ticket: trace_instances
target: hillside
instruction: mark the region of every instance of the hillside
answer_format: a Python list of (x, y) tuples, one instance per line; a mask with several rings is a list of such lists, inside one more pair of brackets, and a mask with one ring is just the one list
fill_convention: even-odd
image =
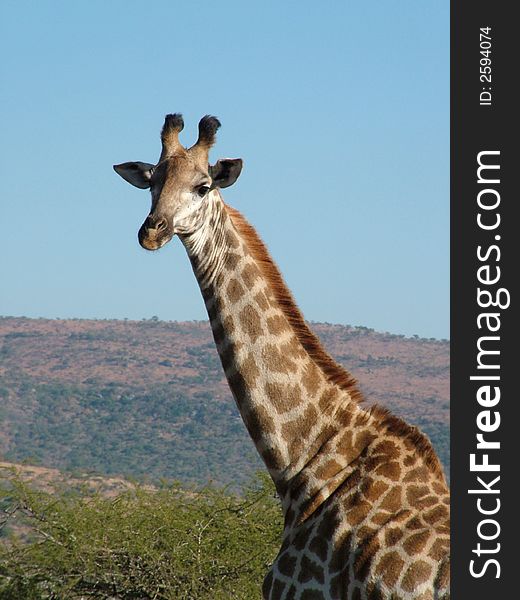
[(155, 490), (155, 486), (141, 486), (136, 482), (117, 477), (101, 476), (90, 472), (84, 473), (79, 472), (72, 476), (57, 469), (25, 464), (19, 464), (0, 461), (0, 489), (5, 488), (4, 483), (17, 479), (27, 485), (29, 489), (41, 491), (52, 494), (58, 491), (78, 491), (85, 495), (93, 495), (98, 494), (106, 498), (113, 498), (123, 493), (134, 490), (138, 487), (147, 490)]
[[(6, 461), (39, 463), (47, 467), (70, 471), (90, 469), (108, 475), (126, 475), (154, 480), (165, 478), (201, 483), (212, 480), (222, 484), (246, 481), (260, 464), (225, 382), (208, 323), (204, 322), (119, 321), (55, 320), (0, 317), (0, 458)], [(331, 354), (357, 377), (368, 402), (378, 402), (421, 428), (431, 437), (447, 470), (449, 465), (449, 342), (398, 336), (355, 327), (314, 323), (313, 327)]]

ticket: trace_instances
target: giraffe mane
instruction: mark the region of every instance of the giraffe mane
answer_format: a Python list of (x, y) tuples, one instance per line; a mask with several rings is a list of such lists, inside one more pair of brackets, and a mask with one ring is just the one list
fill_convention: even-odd
[(371, 407), (369, 411), (375, 418), (381, 429), (398, 437), (408, 439), (414, 446), (417, 453), (423, 457), (426, 465), (430, 468), (433, 473), (444, 480), (445, 478), (444, 472), (437, 454), (429, 438), (417, 427), (411, 425), (399, 417), (395, 415), (388, 409), (377, 404)]
[(233, 224), (246, 243), (252, 255), (265, 278), (297, 338), (311, 358), (322, 371), (330, 382), (348, 392), (353, 399), (359, 402), (363, 399), (355, 378), (332, 358), (323, 347), (317, 336), (311, 331), (286, 284), (277, 266), (270, 255), (268, 250), (256, 231), (240, 212), (226, 204), (226, 209), (232, 220)]
[[(364, 402), (365, 398), (359, 389), (357, 381), (345, 368), (337, 363), (324, 348), (317, 336), (311, 331), (266, 246), (254, 228), (239, 211), (225, 203), (225, 208), (238, 232), (246, 243), (252, 255), (270, 287), (281, 309), (302, 346), (329, 381), (348, 393), (353, 400), (359, 403)], [(416, 427), (411, 425), (382, 406), (375, 404), (367, 411), (367, 419), (372, 416), (380, 429), (396, 436), (407, 438), (424, 458), (426, 465), (437, 475), (444, 479), (444, 473), (437, 455), (429, 439)]]

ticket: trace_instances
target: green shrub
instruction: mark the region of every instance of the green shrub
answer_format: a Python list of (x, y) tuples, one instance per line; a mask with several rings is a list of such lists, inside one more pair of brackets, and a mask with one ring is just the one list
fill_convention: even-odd
[(163, 600), (206, 599), (248, 599), (259, 598), (262, 580), (279, 547), (282, 523), (280, 510), (269, 477), (260, 474), (241, 496), (212, 487), (196, 490), (187, 490), (175, 485), (161, 489), (136, 488), (111, 498), (68, 490), (52, 493), (36, 491), (14, 477), (0, 494), (5, 526), (9, 535), (0, 538), (0, 600), (151, 599)]

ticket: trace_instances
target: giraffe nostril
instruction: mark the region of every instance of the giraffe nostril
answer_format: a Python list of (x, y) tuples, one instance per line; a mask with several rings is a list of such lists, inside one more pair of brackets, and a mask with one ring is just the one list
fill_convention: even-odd
[(166, 219), (162, 218), (156, 222), (155, 227), (158, 231), (163, 231), (167, 228), (167, 224)]
[(145, 221), (144, 226), (147, 230), (154, 230), (157, 232), (162, 232), (167, 229), (167, 219), (163, 218), (156, 219), (150, 215)]

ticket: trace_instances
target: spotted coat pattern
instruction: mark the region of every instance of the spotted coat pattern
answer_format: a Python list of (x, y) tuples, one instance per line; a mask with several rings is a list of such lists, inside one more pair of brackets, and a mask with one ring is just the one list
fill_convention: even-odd
[(286, 289), (280, 295), (281, 278), (260, 240), (240, 214), (224, 204), (217, 190), (210, 195), (202, 225), (194, 234), (181, 236), (200, 286), (208, 312), (214, 338), (229, 385), (246, 426), (275, 483), (283, 508), (285, 524), (281, 549), (265, 579), (262, 592), (265, 600), (399, 600), (449, 599), (449, 493), (440, 464), (428, 440), (421, 433), (380, 408), (364, 409), (353, 386), (337, 383), (315, 359), (304, 338), (311, 333), (298, 331), (289, 315), (297, 309)]

